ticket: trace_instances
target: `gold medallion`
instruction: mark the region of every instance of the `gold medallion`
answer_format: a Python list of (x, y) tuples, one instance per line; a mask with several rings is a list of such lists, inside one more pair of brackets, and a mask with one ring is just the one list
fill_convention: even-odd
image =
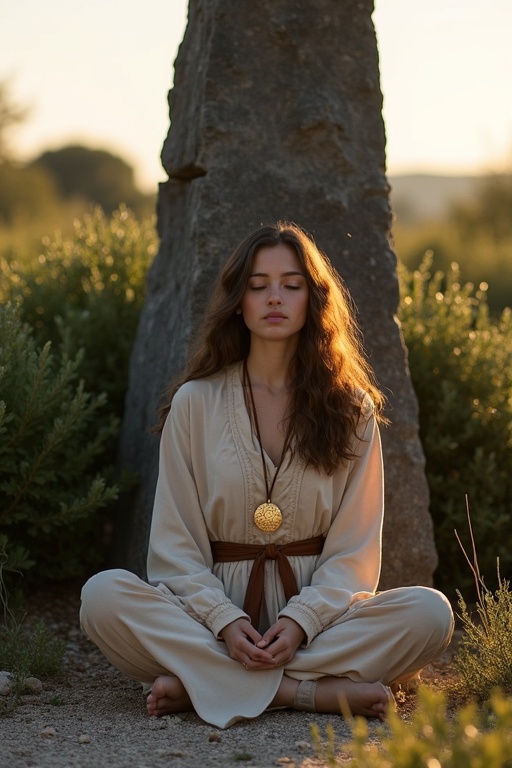
[(272, 532), (278, 529), (282, 522), (282, 514), (280, 510), (276, 505), (269, 501), (261, 504), (255, 510), (253, 518), (255, 524), (261, 531)]

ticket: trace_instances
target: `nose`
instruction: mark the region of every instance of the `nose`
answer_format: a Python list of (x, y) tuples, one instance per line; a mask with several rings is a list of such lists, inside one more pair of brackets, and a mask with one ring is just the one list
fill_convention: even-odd
[(277, 287), (272, 287), (268, 295), (267, 302), (270, 305), (274, 305), (278, 304), (281, 305), (282, 301), (279, 291)]

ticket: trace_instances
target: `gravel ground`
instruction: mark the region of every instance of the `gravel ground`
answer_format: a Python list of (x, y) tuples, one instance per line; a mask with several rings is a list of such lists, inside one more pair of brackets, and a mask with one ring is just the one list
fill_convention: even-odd
[[(11, 717), (0, 717), (0, 768), (197, 768), (205, 766), (249, 766), (263, 768), (279, 765), (289, 768), (323, 768), (328, 764), (315, 751), (312, 744), (311, 724), (316, 723), (325, 740), (325, 728), (329, 723), (333, 726), (341, 765), (347, 755), (342, 744), (350, 739), (350, 728), (341, 717), (286, 711), (267, 713), (254, 720), (241, 722), (226, 730), (219, 730), (205, 723), (192, 713), (156, 719), (147, 716), (140, 687), (114, 670), (91, 643), (81, 633), (78, 623), (79, 589), (74, 587), (51, 594), (40, 595), (28, 606), (27, 622), (42, 617), (53, 634), (63, 637), (66, 642), (63, 677), (57, 680), (44, 680), (42, 694), (23, 696), (20, 705)], [(374, 735), (377, 724), (371, 723), (369, 732)]]

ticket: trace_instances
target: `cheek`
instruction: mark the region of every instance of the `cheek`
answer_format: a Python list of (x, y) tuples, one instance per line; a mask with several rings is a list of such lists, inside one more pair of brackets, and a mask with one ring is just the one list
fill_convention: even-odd
[(254, 311), (255, 304), (253, 295), (246, 293), (242, 299), (241, 304), (242, 313), (244, 316), (249, 314)]
[(304, 298), (303, 300), (301, 310), (302, 308), (302, 314), (305, 320), (308, 314), (309, 308), (309, 295), (307, 294)]

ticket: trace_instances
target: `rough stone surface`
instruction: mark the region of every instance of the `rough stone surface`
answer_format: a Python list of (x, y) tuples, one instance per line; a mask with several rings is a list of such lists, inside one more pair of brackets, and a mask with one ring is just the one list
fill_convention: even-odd
[(0, 671), (0, 696), (6, 696), (10, 695), (14, 687), (12, 676), (9, 671)]
[(413, 583), (430, 584), (436, 561), (421, 445), (419, 441), (417, 405), (407, 369), (406, 356), (395, 314), (399, 300), (395, 258), (387, 240), (391, 219), (385, 170), (385, 142), (372, 1), (343, 0), (262, 0), (257, 3), (228, 0), (191, 1), (188, 27), (176, 63), (175, 86), (169, 97), (172, 125), (161, 156), (170, 180), (159, 188), (159, 223), (161, 247), (149, 274), (148, 292), (131, 361), (131, 374), (120, 456), (121, 464), (139, 470), (143, 479), (133, 501), (122, 513), (121, 561), (142, 574), (157, 467), (158, 438), (148, 433), (161, 391), (182, 365), (187, 336), (201, 313), (215, 273), (235, 245), (252, 227), (279, 219), (292, 219), (310, 231), (344, 278), (357, 305), (369, 357), (388, 398), (391, 426), (383, 430), (387, 488), (387, 513), (384, 535), (384, 563), (380, 588)]
[(24, 680), (23, 687), (23, 692), (29, 694), (38, 694), (42, 693), (43, 689), (43, 684), (38, 678), (34, 677), (29, 677)]

